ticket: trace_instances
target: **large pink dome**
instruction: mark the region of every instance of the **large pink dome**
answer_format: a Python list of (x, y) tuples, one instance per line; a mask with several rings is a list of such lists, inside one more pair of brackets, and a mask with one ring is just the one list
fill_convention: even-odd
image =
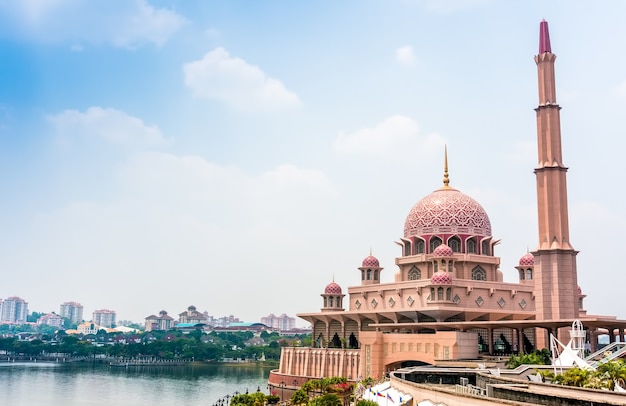
[(452, 284), (452, 279), (450, 275), (446, 272), (442, 271), (437, 271), (439, 272), (434, 273), (432, 277), (431, 278), (431, 284)]
[(369, 255), (363, 260), (362, 265), (363, 268), (376, 268), (380, 267), (379, 264), (379, 260), (375, 257), (371, 255)]
[(487, 213), (480, 204), (470, 197), (453, 188), (443, 187), (420, 200), (412, 207), (405, 221), (404, 238), (415, 236), (424, 236), (436, 234), (465, 234), (486, 237), (491, 236), (491, 225)]
[(342, 294), (342, 290), (340, 286), (336, 283), (334, 281), (332, 282), (326, 286), (324, 293), (327, 294), (331, 294), (338, 295)]

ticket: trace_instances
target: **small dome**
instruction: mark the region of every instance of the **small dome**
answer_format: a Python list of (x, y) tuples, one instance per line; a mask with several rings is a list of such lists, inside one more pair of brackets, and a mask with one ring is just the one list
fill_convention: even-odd
[(440, 244), (442, 245), (437, 246), (433, 252), (433, 255), (437, 257), (449, 257), (454, 255), (453, 251), (449, 246), (445, 244)]
[(582, 290), (580, 286), (579, 287), (578, 285), (577, 290), (578, 295), (582, 295)]
[(452, 284), (452, 278), (447, 272), (441, 271), (437, 271), (431, 278), (431, 284)]
[(530, 266), (534, 265), (534, 257), (531, 253), (527, 253), (519, 259), (519, 266)]
[(363, 268), (376, 268), (380, 267), (379, 262), (377, 258), (371, 255), (369, 255), (363, 260), (362, 265)]
[(342, 294), (342, 290), (340, 286), (336, 283), (334, 281), (332, 282), (326, 286), (324, 293), (327, 294), (331, 294), (338, 295)]

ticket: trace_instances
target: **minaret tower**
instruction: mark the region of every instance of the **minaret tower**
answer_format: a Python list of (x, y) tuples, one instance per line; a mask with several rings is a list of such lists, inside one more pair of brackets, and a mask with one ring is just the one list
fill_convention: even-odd
[(537, 318), (541, 320), (574, 319), (578, 317), (576, 252), (570, 243), (569, 234), (566, 178), (567, 168), (563, 163), (561, 143), (560, 116), (560, 107), (557, 103), (555, 79), (555, 63), (556, 55), (552, 54), (547, 22), (543, 20), (540, 24), (539, 54), (534, 58), (538, 69), (539, 104), (536, 109), (538, 152), (538, 166), (534, 171), (536, 175), (539, 242), (537, 250), (532, 253), (534, 257), (534, 277)]

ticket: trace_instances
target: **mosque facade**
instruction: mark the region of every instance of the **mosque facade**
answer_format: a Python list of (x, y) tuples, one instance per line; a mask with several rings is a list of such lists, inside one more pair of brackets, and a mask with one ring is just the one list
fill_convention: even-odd
[(499, 259), (493, 249), (500, 241), (493, 236), (489, 216), (478, 202), (450, 185), (446, 153), (442, 186), (416, 203), (406, 216), (403, 235), (397, 240), (402, 255), (395, 259), (396, 270), (393, 283), (382, 283), (380, 261), (370, 253), (360, 264), (360, 284), (343, 289), (333, 281), (321, 293), (321, 311), (297, 315), (311, 323), (313, 343), (310, 348), (283, 348), (279, 368), (270, 374), (269, 387), (297, 387), (303, 380), (328, 376), (344, 376), (354, 380), (360, 377), (380, 378), (389, 371), (405, 366), (435, 364), (447, 361), (477, 359), (482, 355), (511, 354), (549, 347), (549, 333), (566, 342), (570, 339), (564, 335), (575, 320), (580, 319), (587, 329), (587, 340), (591, 350), (595, 349), (598, 333), (608, 332), (612, 341), (618, 335), (623, 342), (626, 322), (610, 316), (591, 316), (584, 309), (584, 296), (577, 282), (576, 251), (570, 242), (566, 182), (567, 167), (563, 163), (560, 123), (560, 107), (556, 99), (555, 64), (556, 56), (552, 53), (547, 22), (540, 23), (539, 53), (535, 58), (538, 75), (539, 104), (536, 108), (538, 165), (535, 169), (538, 219), (538, 244), (536, 249), (521, 256), (516, 267), (520, 279), (515, 283), (504, 282)]

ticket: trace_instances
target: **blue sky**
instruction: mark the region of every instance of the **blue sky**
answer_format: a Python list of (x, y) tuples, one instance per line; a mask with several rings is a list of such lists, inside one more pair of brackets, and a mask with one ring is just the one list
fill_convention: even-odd
[(622, 179), (626, 97), (626, 5), (621, 2), (543, 1), (503, 2), (475, 0), (461, 1), (160, 1), (0, 0), (0, 269), (5, 277), (0, 287), (0, 298), (16, 295), (28, 300), (31, 311), (57, 311), (62, 301), (82, 302), (87, 319), (95, 309), (113, 309), (121, 319), (139, 321), (164, 309), (174, 316), (192, 305), (215, 316), (233, 314), (249, 322), (269, 314), (308, 312), (321, 308), (320, 294), (333, 277), (344, 289), (359, 282), (358, 266), (371, 249), (384, 268), (382, 281), (393, 281), (404, 221), (413, 204), (441, 185), (444, 145), (448, 145), (451, 185), (475, 198), (489, 214), (505, 281), (516, 282), (515, 264), (524, 253), (537, 245), (535, 178), (537, 81), (533, 57), (537, 52), (540, 19), (549, 21), (553, 52), (557, 55), (557, 96), (561, 107), (564, 159), (569, 168), (570, 237), (578, 255), (579, 280), (589, 313), (626, 316), (624, 309), (614, 306), (626, 279), (616, 267), (624, 226)]

